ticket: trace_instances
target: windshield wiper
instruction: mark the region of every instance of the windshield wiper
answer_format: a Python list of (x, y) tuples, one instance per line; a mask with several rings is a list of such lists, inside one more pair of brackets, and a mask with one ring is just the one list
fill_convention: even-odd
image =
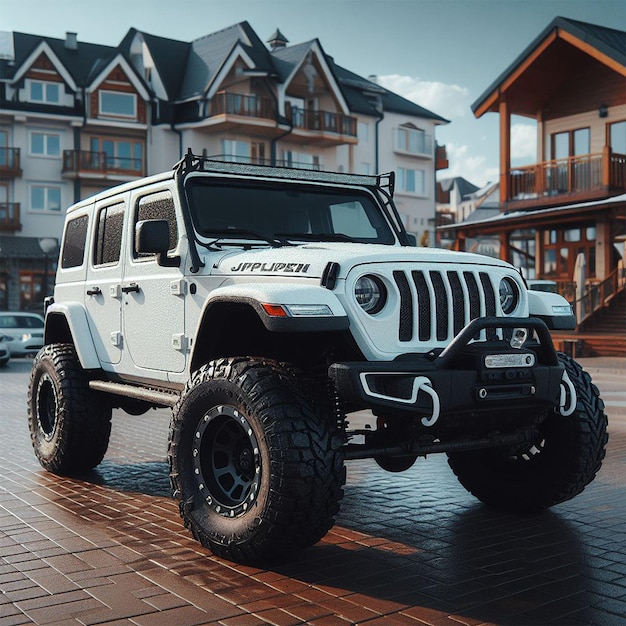
[(284, 233), (276, 233), (275, 236), (290, 239), (299, 239), (309, 241), (330, 241), (353, 242), (355, 241), (349, 236), (342, 233)]
[[(216, 235), (216, 238), (208, 244), (202, 244), (209, 248), (216, 245), (219, 246), (225, 242), (220, 241), (225, 237), (234, 236), (238, 236), (255, 239), (268, 243), (273, 247), (293, 246), (290, 242), (256, 232), (251, 230), (235, 228), (227, 228), (225, 229), (209, 229), (202, 234)], [(237, 244), (228, 244), (231, 245), (239, 245)]]

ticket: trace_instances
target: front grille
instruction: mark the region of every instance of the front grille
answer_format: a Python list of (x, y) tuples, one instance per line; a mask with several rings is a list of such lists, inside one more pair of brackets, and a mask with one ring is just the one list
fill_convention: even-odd
[[(402, 342), (410, 342), (416, 338), (422, 343), (430, 340), (448, 341), (458, 334), (467, 323), (479, 317), (496, 315), (496, 307), (495, 292), (488, 274), (484, 272), (462, 271), (451, 270), (443, 271), (433, 270), (429, 271), (415, 270), (408, 272), (396, 270), (392, 273), (400, 298), (398, 338)], [(494, 329), (486, 332), (488, 340), (494, 333)]]

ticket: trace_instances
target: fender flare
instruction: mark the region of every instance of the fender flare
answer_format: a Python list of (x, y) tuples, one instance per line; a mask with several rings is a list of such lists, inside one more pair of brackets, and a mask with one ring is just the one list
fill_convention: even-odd
[(44, 333), (44, 344), (66, 342), (69, 338), (57, 336), (54, 322), (62, 317), (68, 327), (71, 339), (82, 367), (86, 369), (99, 369), (101, 364), (97, 354), (89, 326), (85, 309), (79, 302), (66, 302), (62, 303), (55, 303), (49, 306), (46, 312), (46, 319)]
[[(336, 295), (327, 289), (317, 285), (299, 286), (271, 283), (265, 285), (245, 283), (220, 287), (211, 292), (204, 305), (204, 309), (200, 319), (204, 319), (208, 311), (217, 304), (226, 302), (245, 304), (253, 308), (269, 332), (317, 332), (331, 330), (346, 330), (349, 326), (349, 319), (345, 310)], [(303, 305), (326, 306), (329, 311), (329, 315), (291, 315), (287, 314), (283, 317), (274, 317), (269, 315), (262, 305), (264, 304), (289, 306), (294, 305)]]

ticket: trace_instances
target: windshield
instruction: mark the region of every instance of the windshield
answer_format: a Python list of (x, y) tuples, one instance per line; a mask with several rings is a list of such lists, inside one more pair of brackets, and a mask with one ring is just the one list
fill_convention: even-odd
[(260, 240), (267, 239), (298, 241), (349, 241), (366, 243), (395, 244), (395, 239), (381, 209), (371, 195), (363, 190), (330, 188), (312, 185), (251, 181), (244, 183), (240, 181), (232, 182), (206, 177), (189, 177), (186, 184), (193, 223), (198, 235), (208, 238), (223, 238), (231, 236), (239, 240), (252, 238)]

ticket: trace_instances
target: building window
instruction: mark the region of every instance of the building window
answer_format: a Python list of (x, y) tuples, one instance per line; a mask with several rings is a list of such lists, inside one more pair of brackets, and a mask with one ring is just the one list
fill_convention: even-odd
[(319, 156), (315, 155), (288, 150), (284, 150), (283, 153), (283, 165), (287, 167), (306, 169), (320, 170), (321, 168)]
[(32, 132), (30, 136), (30, 151), (31, 155), (42, 156), (60, 156), (60, 135), (56, 134), (41, 132)]
[(615, 123), (609, 125), (609, 144), (613, 153), (625, 155), (626, 153), (626, 121), (623, 121)]
[(59, 212), (61, 209), (61, 188), (59, 187), (43, 185), (33, 185), (31, 188), (31, 209), (35, 211), (48, 211)]
[(95, 153), (104, 153), (107, 170), (114, 171), (130, 172), (140, 174), (143, 172), (143, 142), (126, 139), (123, 140), (119, 139), (100, 137), (92, 137), (90, 143), (91, 151)]
[(596, 241), (596, 231), (594, 225), (581, 228), (571, 228), (560, 230), (544, 231), (544, 249), (543, 278), (549, 278), (559, 280), (573, 280), (576, 258), (581, 252), (585, 257), (588, 277), (595, 277), (596, 269)]
[(100, 115), (129, 118), (136, 119), (137, 115), (137, 108), (136, 95), (128, 93), (99, 90), (99, 111)]
[(411, 154), (428, 155), (432, 154), (432, 137), (426, 134), (423, 130), (409, 126), (404, 126), (394, 129), (394, 150)]
[(60, 104), (60, 83), (40, 81), (27, 80), (27, 86), (28, 100), (35, 103), (56, 104)]
[(250, 163), (250, 145), (246, 142), (235, 140), (222, 140), (222, 153), (224, 161), (229, 162)]
[(412, 169), (398, 168), (397, 173), (397, 189), (402, 192), (419, 195), (426, 195), (426, 187), (425, 182), (426, 178), (424, 170), (416, 170)]

